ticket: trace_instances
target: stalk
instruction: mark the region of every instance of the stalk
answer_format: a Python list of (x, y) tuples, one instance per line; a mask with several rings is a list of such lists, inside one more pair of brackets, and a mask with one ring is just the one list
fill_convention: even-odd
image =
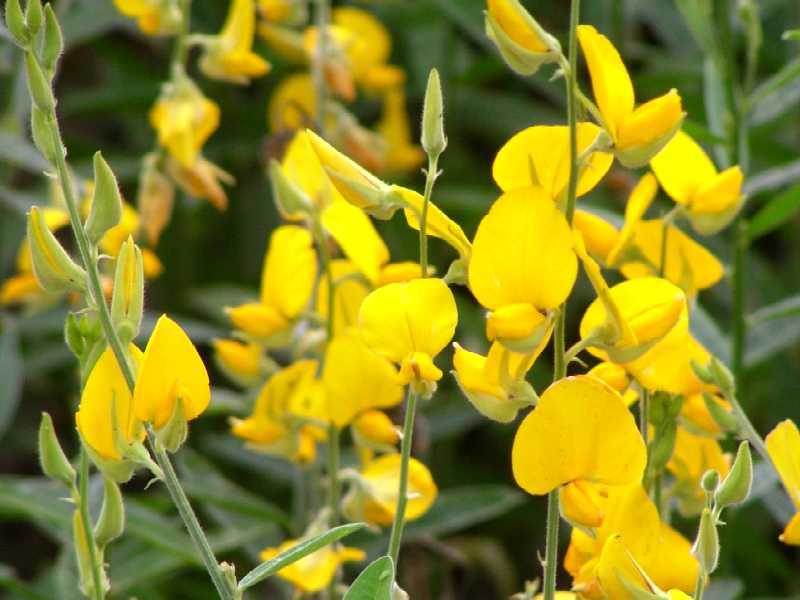
[(80, 454), (80, 461), (78, 501), (84, 535), (88, 550), (91, 566), (94, 597), (95, 600), (102, 600), (106, 597), (103, 587), (102, 566), (98, 554), (97, 545), (95, 541), (90, 513), (88, 503), (88, 491), (89, 469), (88, 457), (83, 445), (81, 445)]

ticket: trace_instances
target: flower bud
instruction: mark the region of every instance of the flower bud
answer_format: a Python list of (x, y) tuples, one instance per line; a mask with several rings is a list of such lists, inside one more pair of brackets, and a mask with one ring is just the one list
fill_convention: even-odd
[(708, 469), (704, 474), (701, 479), (701, 486), (706, 493), (713, 494), (717, 489), (719, 485), (720, 481), (720, 477), (719, 472), (715, 469)]
[(615, 155), (622, 165), (631, 169), (636, 169), (647, 165), (669, 142), (681, 128), (686, 115), (682, 107), (682, 101), (677, 91), (673, 89), (668, 93), (637, 108), (633, 115), (620, 126), (614, 148)]
[(28, 216), (27, 235), (31, 253), (33, 271), (40, 286), (46, 291), (56, 293), (68, 291), (84, 292), (86, 275), (82, 268), (75, 264), (47, 226), (43, 217), (38, 207), (32, 207)]
[(51, 417), (48, 413), (43, 411), (40, 424), (38, 438), (40, 464), (43, 472), (47, 477), (61, 482), (68, 486), (73, 486), (76, 474), (74, 469), (65, 455), (61, 447), (54, 430)]
[(122, 213), (122, 200), (116, 179), (109, 165), (98, 150), (94, 156), (93, 162), (94, 166), (94, 185), (90, 212), (84, 227), (87, 235), (92, 242), (96, 244), (107, 231), (117, 225), (120, 221)]
[(693, 359), (689, 362), (694, 373), (702, 382), (710, 385), (714, 385), (714, 380), (710, 370), (709, 370), (708, 366), (701, 364)]
[(32, 50), (26, 53), (26, 70), (29, 90), (33, 104), (46, 113), (51, 113), (55, 108), (55, 100), (52, 89), (51, 83), (45, 75)]
[(709, 508), (704, 508), (701, 516), (699, 529), (697, 538), (692, 548), (692, 553), (697, 559), (703, 572), (707, 575), (713, 573), (718, 564), (720, 546), (719, 548), (718, 532), (714, 516)]
[(7, 0), (5, 6), (5, 22), (8, 29), (18, 44), (24, 47), (30, 42), (31, 36), (29, 31), (20, 5), (19, 0)]
[(438, 72), (435, 68), (430, 71), (424, 101), (422, 123), (421, 144), (427, 154), (433, 159), (437, 158), (445, 149), (447, 145), (447, 140), (444, 130), (444, 110), (441, 85)]
[(716, 385), (725, 396), (733, 396), (736, 391), (736, 386), (735, 379), (731, 371), (716, 357), (712, 356), (708, 366), (710, 372)]
[(500, 308), (488, 314), (486, 324), (486, 334), (488, 339), (494, 341), (495, 339), (511, 351), (523, 354), (535, 351), (549, 331), (551, 320), (549, 316), (541, 313), (533, 306), (529, 304), (512, 304)]
[(123, 344), (127, 344), (137, 335), (142, 318), (144, 295), (144, 284), (143, 263), (141, 251), (130, 236), (122, 245), (116, 259), (116, 267), (111, 307), (112, 320), (122, 339)]
[(31, 131), (33, 140), (37, 148), (42, 154), (45, 159), (52, 163), (56, 161), (59, 151), (54, 143), (51, 133), (51, 125), (46, 114), (36, 106), (32, 104), (31, 109)]
[(703, 396), (704, 403), (708, 411), (715, 423), (719, 426), (722, 431), (733, 433), (737, 433), (740, 429), (740, 424), (735, 415), (734, 415), (727, 410), (708, 393), (704, 393)]
[(25, 17), (26, 24), (31, 36), (36, 36), (42, 24), (43, 16), (43, 11), (41, 3), (41, 0), (27, 0), (27, 4), (26, 8)]
[(278, 211), (284, 219), (295, 219), (310, 215), (313, 203), (306, 193), (288, 177), (279, 163), (275, 160), (270, 160), (269, 173), (272, 197)]
[(561, 53), (560, 45), (557, 40), (543, 29), (538, 23), (525, 9), (518, 0), (489, 0), (487, 4), (488, 9), (485, 14), (485, 28), (487, 36), (494, 42), (508, 66), (520, 75), (529, 76), (535, 74), (542, 65), (557, 62)]
[(151, 246), (156, 246), (162, 232), (170, 221), (174, 202), (175, 188), (171, 180), (159, 169), (157, 156), (152, 153), (145, 156), (140, 177), (138, 198), (137, 202), (143, 229)]
[(739, 446), (732, 468), (716, 492), (715, 497), (716, 504), (720, 508), (743, 502), (749, 495), (751, 490), (753, 479), (753, 467), (750, 449), (748, 441), (742, 441)]
[(94, 530), (94, 534), (96, 542), (100, 549), (104, 548), (110, 542), (122, 535), (125, 527), (125, 510), (122, 496), (118, 486), (112, 479), (104, 477), (104, 498), (100, 514)]
[(63, 51), (63, 36), (60, 25), (49, 2), (44, 9), (44, 38), (41, 56), (42, 64), (47, 73), (52, 75), (55, 69), (57, 63)]

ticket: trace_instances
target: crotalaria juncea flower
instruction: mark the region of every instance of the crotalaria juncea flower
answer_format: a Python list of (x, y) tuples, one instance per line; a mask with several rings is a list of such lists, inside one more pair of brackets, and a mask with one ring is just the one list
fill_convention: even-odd
[(242, 84), (248, 83), (250, 79), (259, 77), (268, 72), (270, 64), (260, 56), (252, 51), (252, 47), (255, 33), (255, 9), (254, 0), (232, 0), (224, 26), (218, 35), (203, 38), (204, 53), (200, 60), (200, 68), (207, 77)]
[(579, 25), (577, 34), (590, 72), (594, 97), (601, 114), (604, 126), (613, 140), (615, 155), (622, 164), (630, 168), (638, 168), (644, 166), (664, 147), (680, 128), (685, 115), (680, 97), (674, 89), (660, 97), (636, 107), (634, 89), (628, 72), (617, 50), (609, 40), (591, 25)]
[(124, 15), (136, 19), (139, 27), (143, 32), (149, 35), (171, 35), (177, 32), (181, 21), (181, 9), (177, 0), (114, 0), (115, 7)]
[(687, 217), (696, 231), (703, 235), (712, 235), (725, 227), (735, 218), (744, 202), (744, 196), (742, 192), (743, 174), (740, 166), (733, 166), (719, 173), (711, 159), (697, 142), (681, 130), (651, 161), (650, 165), (664, 190), (677, 203), (685, 207)]
[(646, 464), (646, 450), (633, 418), (619, 394), (601, 381), (587, 376), (576, 376), (561, 380), (551, 385), (542, 395), (536, 407), (522, 422), (515, 436), (512, 452), (512, 466), (516, 483), (530, 494), (543, 495), (557, 488), (579, 480), (609, 485), (621, 485), (640, 481)]
[(509, 67), (519, 74), (528, 76), (532, 75), (544, 64), (556, 62), (561, 54), (560, 46), (557, 40), (545, 31), (525, 9), (518, 0), (488, 0), (485, 15), (485, 28), (487, 36), (494, 42)]
[(458, 316), (453, 293), (441, 279), (429, 278), (389, 284), (370, 293), (362, 303), (359, 315), (359, 326), (362, 338), (369, 348), (400, 366), (400, 380), (404, 383), (411, 383), (424, 387), (430, 386), (442, 377), (442, 372), (432, 361), (450, 342), (455, 332)]
[(780, 537), (781, 542), (791, 545), (800, 545), (800, 432), (794, 422), (790, 420), (785, 420), (778, 424), (767, 436), (765, 440), (770, 457), (797, 512), (787, 525)]
[(225, 339), (215, 339), (212, 343), (214, 351), (214, 356), (218, 367), (230, 378), (244, 386), (250, 386), (259, 382), (264, 369), (265, 361), (262, 348), (258, 344), (241, 342), (237, 340)]
[(493, 205), (478, 227), (472, 248), (468, 274), (469, 287), (478, 301), (491, 312), (487, 320), (487, 336), (492, 340), (497, 339), (512, 351), (523, 353), (533, 351), (547, 334), (551, 323), (547, 312), (558, 307), (565, 300), (571, 291), (577, 275), (577, 258), (573, 249), (571, 233), (565, 217), (548, 195), (538, 186), (507, 191)]

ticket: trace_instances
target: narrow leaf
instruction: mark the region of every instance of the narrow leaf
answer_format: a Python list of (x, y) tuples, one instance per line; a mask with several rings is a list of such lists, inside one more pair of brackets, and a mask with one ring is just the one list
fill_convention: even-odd
[(755, 240), (778, 228), (791, 219), (800, 208), (800, 185), (797, 185), (774, 197), (758, 211), (749, 224), (748, 235), (751, 241)]

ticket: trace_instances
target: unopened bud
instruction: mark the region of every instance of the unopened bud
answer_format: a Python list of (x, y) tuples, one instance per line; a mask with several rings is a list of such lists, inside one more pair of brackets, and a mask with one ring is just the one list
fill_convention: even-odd
[(6, 0), (5, 9), (5, 21), (8, 29), (18, 44), (24, 47), (30, 42), (31, 36), (29, 31), (20, 5), (19, 0)]
[(708, 366), (709, 370), (713, 377), (715, 383), (722, 393), (726, 396), (731, 396), (735, 394), (736, 388), (735, 378), (730, 370), (718, 359), (712, 356)]
[(55, 100), (50, 81), (45, 75), (33, 51), (26, 51), (26, 70), (29, 89), (32, 101), (39, 108), (46, 113), (52, 112), (55, 108)]
[(557, 62), (561, 53), (560, 45), (557, 40), (543, 29), (518, 0), (489, 0), (485, 21), (486, 34), (494, 42), (508, 66), (520, 75), (529, 76), (535, 74), (542, 65)]
[(31, 36), (36, 36), (42, 24), (43, 16), (43, 11), (41, 3), (41, 0), (28, 0), (26, 9), (25, 18), (28, 30)]
[(701, 480), (701, 485), (704, 491), (710, 494), (714, 493), (717, 489), (719, 485), (720, 481), (720, 477), (719, 472), (715, 469), (708, 469), (704, 474)]
[(718, 564), (719, 552), (720, 551), (717, 527), (714, 515), (709, 508), (704, 508), (701, 516), (699, 529), (697, 538), (692, 548), (692, 554), (696, 557), (700, 564), (702, 571), (707, 575), (713, 573)]
[(51, 5), (48, 3), (44, 9), (44, 37), (41, 54), (42, 64), (47, 73), (48, 72), (51, 76), (63, 51), (63, 36), (62, 31)]
[(273, 200), (281, 216), (286, 219), (299, 218), (310, 214), (312, 207), (312, 201), (305, 192), (287, 176), (280, 164), (273, 159), (269, 165), (269, 175)]
[(743, 502), (749, 495), (751, 490), (753, 478), (753, 468), (751, 452), (747, 441), (742, 441), (739, 446), (736, 457), (730, 471), (715, 494), (715, 500), (719, 508), (720, 508)]
[(122, 495), (117, 484), (112, 479), (104, 477), (104, 497), (101, 511), (95, 526), (94, 535), (97, 544), (101, 549), (113, 540), (118, 538), (123, 533), (125, 526), (125, 510)]
[(737, 433), (740, 428), (740, 424), (735, 415), (728, 411), (723, 405), (718, 402), (708, 393), (704, 393), (703, 397), (705, 405), (712, 418), (722, 431), (733, 433)]
[(41, 419), (38, 436), (39, 455), (40, 463), (43, 472), (47, 477), (61, 482), (68, 486), (72, 486), (76, 475), (75, 471), (63, 451), (55, 433), (51, 417), (48, 413), (43, 412)]
[(94, 186), (90, 212), (84, 227), (87, 235), (92, 242), (96, 244), (107, 231), (119, 223), (122, 213), (122, 200), (116, 179), (109, 165), (98, 150), (93, 157), (94, 175)]
[(116, 259), (116, 266), (111, 307), (112, 320), (117, 328), (124, 344), (130, 342), (137, 334), (142, 320), (144, 296), (144, 277), (142, 253), (130, 236), (122, 245)]
[(447, 140), (444, 130), (444, 108), (440, 78), (438, 72), (435, 68), (430, 71), (424, 100), (422, 123), (421, 144), (425, 151), (432, 159), (437, 159), (447, 146)]
[(703, 365), (693, 359), (689, 362), (694, 373), (702, 382), (710, 385), (714, 384), (713, 376), (707, 365)]
[(85, 271), (75, 264), (49, 229), (37, 206), (32, 208), (28, 216), (27, 233), (31, 254), (32, 265), (34, 274), (41, 287), (48, 292), (58, 293), (68, 291), (85, 291)]

